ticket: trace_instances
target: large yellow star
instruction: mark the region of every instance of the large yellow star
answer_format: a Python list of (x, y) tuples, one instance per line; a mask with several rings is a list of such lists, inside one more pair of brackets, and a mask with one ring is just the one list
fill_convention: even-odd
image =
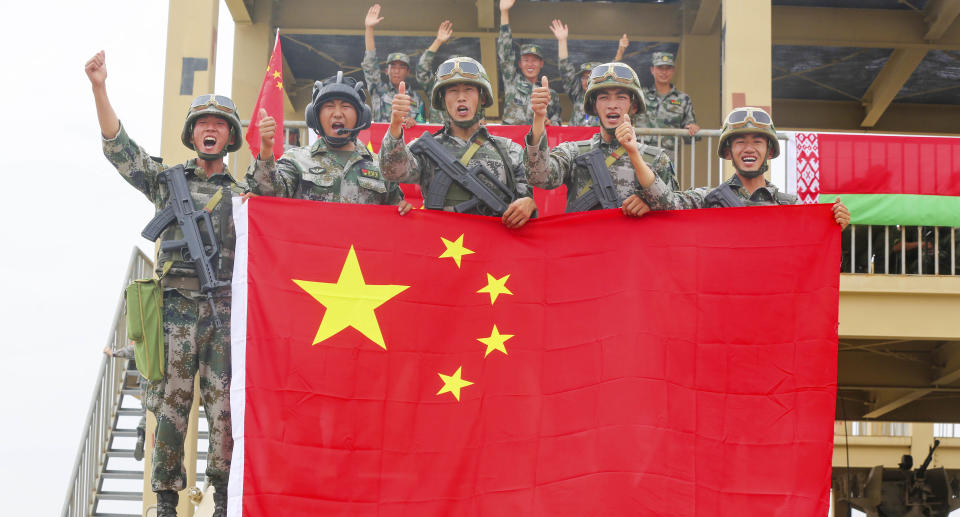
[(464, 247), (463, 244), (464, 235), (462, 233), (456, 240), (452, 242), (442, 237), (441, 239), (446, 248), (445, 251), (437, 258), (452, 258), (459, 269), (461, 266), (461, 259), (463, 255), (476, 253), (475, 252)]
[(410, 287), (402, 285), (369, 285), (365, 283), (354, 248), (351, 246), (337, 283), (316, 282), (293, 279), (296, 284), (325, 306), (326, 310), (313, 343), (317, 344), (349, 327), (354, 328), (384, 349), (386, 347), (374, 309)]
[(499, 279), (494, 278), (491, 274), (487, 273), (487, 285), (478, 290), (477, 293), (489, 293), (491, 300), (491, 305), (493, 305), (500, 294), (507, 294), (511, 295), (513, 294), (505, 285), (510, 276), (509, 274), (506, 275)]
[(502, 334), (501, 335), (496, 325), (494, 325), (490, 336), (486, 338), (480, 338), (476, 339), (487, 346), (484, 357), (487, 357), (492, 351), (497, 350), (508, 356), (508, 354), (504, 346), (505, 341), (515, 336), (514, 335)]
[(282, 74), (278, 71), (274, 71), (273, 74), (273, 78), (279, 78), (281, 75)]
[(473, 384), (472, 382), (462, 379), (461, 374), (462, 367), (459, 367), (453, 375), (449, 376), (439, 373), (438, 374), (444, 383), (444, 386), (437, 392), (437, 396), (448, 392), (453, 394), (458, 402), (460, 399), (460, 392), (462, 388)]

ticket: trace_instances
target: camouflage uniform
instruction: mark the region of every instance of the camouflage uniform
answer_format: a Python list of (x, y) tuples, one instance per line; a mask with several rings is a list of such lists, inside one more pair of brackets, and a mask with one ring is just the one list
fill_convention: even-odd
[[(152, 487), (154, 491), (179, 491), (185, 488), (186, 477), (183, 465), (183, 442), (193, 398), (194, 377), (199, 373), (199, 386), (209, 425), (209, 443), (206, 476), (212, 485), (227, 487), (233, 444), (230, 407), (231, 357), (230, 352), (230, 316), (231, 290), (229, 286), (219, 288), (212, 292), (223, 327), (215, 328), (206, 296), (198, 291), (193, 263), (180, 260), (179, 252), (161, 252), (157, 262), (158, 274), (168, 261), (173, 265), (162, 278), (163, 297), (165, 375), (162, 380), (145, 382), (144, 406), (155, 414), (158, 422), (153, 455)], [(216, 263), (217, 279), (229, 281), (232, 277), (235, 242), (231, 198), (245, 193), (247, 189), (235, 181), (228, 170), (208, 176), (193, 158), (185, 163), (186, 175), (196, 209), (203, 208), (219, 190), (224, 197), (212, 210), (211, 217), (221, 250), (219, 259)], [(167, 167), (155, 161), (129, 137), (122, 127), (115, 138), (103, 141), (104, 154), (126, 181), (146, 195), (159, 212), (165, 207), (169, 193), (165, 185), (159, 183), (157, 175)], [(161, 240), (183, 238), (180, 228), (173, 224), (162, 233)]]
[[(500, 25), (500, 30), (497, 42), (497, 50), (501, 75), (504, 88), (504, 105), (501, 118), (503, 124), (524, 125), (532, 123), (534, 115), (530, 102), (533, 89), (536, 85), (530, 82), (519, 72), (516, 53), (513, 47), (512, 33), (509, 24)], [(552, 125), (561, 125), (561, 108), (557, 92), (550, 88), (551, 100), (547, 109), (547, 117)]]
[[(379, 69), (375, 50), (366, 50), (362, 62), (362, 68), (370, 95), (373, 115), (373, 123), (390, 123), (392, 114), (392, 101), (397, 89), (390, 83), (389, 79), (384, 80)], [(424, 122), (423, 104), (418, 94), (408, 85), (406, 94), (411, 97), (411, 105), (410, 116), (420, 122)], [(406, 62), (409, 68), (409, 57), (405, 60), (397, 59)], [(389, 57), (395, 57), (392, 53)]]
[[(706, 196), (717, 187), (700, 187), (681, 192), (675, 192), (676, 187), (670, 188), (662, 181), (658, 177), (651, 186), (640, 191), (637, 195), (653, 210), (673, 210), (716, 207), (720, 205), (706, 203)], [(797, 196), (781, 192), (773, 183), (766, 181), (766, 185), (755, 190), (752, 195), (744, 188), (739, 177), (735, 175), (723, 183), (732, 188), (737, 197), (741, 199), (746, 206), (781, 205), (804, 204)]]
[[(662, 128), (683, 128), (688, 125), (696, 122), (691, 98), (687, 94), (676, 89), (671, 86), (671, 91), (663, 96), (659, 95), (655, 87), (644, 90), (644, 94), (646, 106), (646, 113), (635, 116), (637, 127)], [(659, 144), (672, 154), (675, 150), (675, 137), (662, 137)], [(658, 136), (650, 136), (645, 139), (647, 143), (656, 144)]]
[(569, 96), (573, 106), (573, 113), (571, 118), (570, 125), (575, 126), (599, 126), (599, 117), (585, 114), (584, 107), (585, 90), (581, 84), (580, 75), (588, 72), (579, 67), (579, 69), (572, 64), (568, 58), (559, 60), (559, 68), (564, 82), (564, 86)]
[[(492, 172), (503, 184), (513, 189), (517, 198), (532, 197), (532, 190), (526, 180), (521, 163), (522, 148), (510, 139), (490, 135), (482, 125), (478, 131), (486, 140), (469, 160), (467, 168), (482, 165)], [(380, 161), (384, 176), (392, 180), (408, 183), (418, 183), (425, 197), (428, 192), (432, 180), (437, 172), (431, 162), (413, 154), (402, 138), (396, 139), (387, 131), (380, 150)], [(476, 135), (467, 140), (453, 136), (445, 129), (437, 135), (426, 133), (419, 138), (434, 138), (455, 157), (459, 158), (464, 154)], [(456, 202), (450, 200), (454, 198), (470, 199), (470, 193), (455, 184), (450, 188), (445, 209), (451, 209)], [(509, 160), (509, 172), (502, 158), (492, 142), (496, 144)], [(482, 215), (495, 215), (485, 212), (485, 207), (481, 203), (474, 213)]]
[(309, 200), (361, 204), (397, 205), (404, 198), (396, 182), (385, 181), (373, 154), (358, 140), (353, 153), (347, 161), (343, 163), (321, 137), (311, 147), (297, 147), (287, 150), (278, 161), (257, 159), (246, 172), (246, 180), (254, 194)]
[[(565, 184), (568, 193), (567, 198), (568, 212), (571, 203), (585, 193), (593, 183), (589, 170), (585, 167), (576, 165), (574, 161), (578, 156), (597, 148), (602, 148), (604, 155), (608, 156), (621, 146), (616, 140), (606, 144), (599, 133), (589, 140), (574, 142), (563, 142), (550, 151), (544, 134), (537, 146), (532, 145), (532, 134), (528, 133), (524, 153), (524, 162), (527, 169), (530, 184), (539, 188), (553, 189)], [(638, 194), (641, 188), (628, 155), (625, 153), (608, 167), (621, 202), (631, 195)], [(662, 183), (678, 188), (672, 162), (662, 148), (637, 143), (644, 160)]]
[[(431, 92), (435, 80), (435, 76), (432, 64), (435, 57), (436, 53), (426, 48), (420, 58), (416, 70), (416, 78), (419, 84), (421, 84), (426, 92)], [(446, 112), (441, 110), (433, 109), (429, 109), (429, 115), (426, 120), (432, 124), (444, 124), (446, 121)], [(424, 111), (427, 111), (427, 105), (424, 105)]]

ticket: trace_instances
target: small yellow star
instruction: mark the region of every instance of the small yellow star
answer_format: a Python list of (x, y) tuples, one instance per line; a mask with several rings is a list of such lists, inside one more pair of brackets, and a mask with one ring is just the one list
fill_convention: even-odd
[(269, 72), (270, 70), (270, 66), (268, 63), (268, 66), (266, 68), (266, 72)]
[(477, 291), (477, 293), (489, 293), (491, 300), (491, 305), (493, 305), (500, 294), (507, 294), (511, 295), (513, 294), (505, 285), (510, 276), (509, 274), (506, 275), (499, 279), (494, 278), (491, 274), (487, 273), (487, 285)]
[(276, 87), (279, 89), (282, 89), (283, 87), (283, 83), (279, 81), (276, 83)]
[(444, 386), (437, 392), (437, 396), (448, 392), (453, 394), (458, 402), (460, 399), (460, 392), (462, 388), (474, 384), (472, 382), (462, 379), (461, 374), (462, 367), (459, 367), (453, 375), (449, 376), (439, 373), (438, 374), (444, 383)]
[(501, 335), (496, 325), (494, 325), (490, 336), (486, 338), (480, 338), (476, 339), (487, 346), (484, 357), (487, 357), (492, 351), (496, 350), (501, 351), (504, 355), (508, 355), (504, 345), (505, 341), (515, 336), (514, 335), (502, 334)]
[(273, 78), (279, 78), (281, 75), (282, 74), (278, 71), (274, 71), (273, 74)]
[(366, 284), (353, 246), (351, 246), (337, 282), (333, 283), (316, 282), (293, 279), (296, 284), (327, 308), (325, 312), (313, 343), (317, 344), (351, 326), (385, 350), (386, 345), (374, 310), (409, 287), (402, 285), (382, 285)]
[(461, 259), (463, 255), (476, 253), (475, 252), (464, 247), (463, 244), (464, 235), (462, 233), (456, 240), (452, 242), (442, 237), (441, 239), (446, 248), (445, 251), (437, 258), (452, 258), (459, 269), (461, 266)]

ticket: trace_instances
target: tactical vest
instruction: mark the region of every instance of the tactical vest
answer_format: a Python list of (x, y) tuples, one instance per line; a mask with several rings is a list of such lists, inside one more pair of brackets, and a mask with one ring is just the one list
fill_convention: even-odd
[(796, 204), (796, 196), (778, 191), (775, 192), (772, 200), (757, 200), (741, 197), (733, 186), (728, 183), (725, 183), (710, 191), (704, 199), (704, 208), (751, 206), (791, 205)]
[[(232, 196), (242, 194), (246, 191), (229, 177), (229, 172), (224, 171), (224, 175), (217, 177), (215, 182), (200, 180), (190, 174), (187, 179), (196, 210), (204, 208), (222, 188), (221, 198), (212, 209), (211, 218), (214, 233), (217, 237), (220, 253), (214, 264), (218, 280), (231, 280), (233, 267), (236, 237), (232, 213)], [(160, 250), (157, 262), (157, 274), (162, 274), (168, 262), (173, 262), (164, 276), (197, 276), (192, 261), (184, 261), (179, 251), (164, 251)], [(182, 239), (183, 234), (179, 226), (174, 223), (167, 227), (161, 235), (160, 242)], [(169, 192), (165, 185), (160, 185), (161, 191), (164, 207), (169, 197)], [(204, 244), (208, 244), (205, 229), (201, 229)]]
[[(470, 145), (459, 159), (465, 168), (478, 149), (488, 142), (494, 147), (504, 164), (506, 171), (506, 185), (512, 191), (516, 191), (515, 182), (513, 175), (513, 169), (505, 153), (501, 150), (499, 145), (491, 138), (487, 138), (478, 133), (470, 142)], [(474, 196), (467, 190), (456, 183), (453, 183), (448, 190), (444, 202), (444, 207), (451, 207), (463, 202), (473, 199)], [(475, 211), (476, 215), (497, 216), (501, 214), (493, 214), (481, 203)], [(434, 135), (435, 137), (441, 133), (439, 132)]]

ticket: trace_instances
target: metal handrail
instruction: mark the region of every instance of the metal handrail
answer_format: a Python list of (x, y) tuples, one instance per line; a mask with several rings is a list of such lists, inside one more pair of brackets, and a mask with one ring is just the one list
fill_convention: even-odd
[[(67, 492), (61, 512), (61, 517), (86, 517), (92, 514), (98, 478), (105, 461), (113, 423), (119, 403), (126, 361), (112, 361), (104, 354), (100, 364), (96, 385), (93, 392)], [(131, 253), (120, 298), (116, 307), (111, 328), (107, 340), (107, 346), (115, 349), (127, 342), (125, 322), (123, 289), (133, 280), (151, 276), (153, 269), (152, 261), (136, 246)]]

